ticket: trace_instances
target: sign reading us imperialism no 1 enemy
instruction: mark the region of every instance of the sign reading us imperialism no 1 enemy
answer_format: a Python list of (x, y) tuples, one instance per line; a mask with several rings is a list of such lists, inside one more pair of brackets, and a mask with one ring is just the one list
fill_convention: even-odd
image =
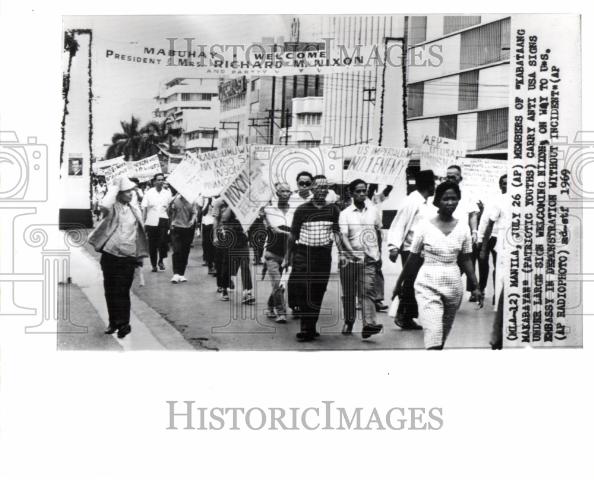
[(184, 159), (175, 169), (168, 178), (168, 182), (189, 201), (196, 201), (200, 195), (208, 197), (219, 195), (228, 185), (231, 181), (242, 169), (244, 164), (247, 163), (248, 147), (234, 147), (195, 155), (188, 153)]
[(343, 174), (344, 183), (349, 183), (358, 178), (370, 183), (387, 184), (393, 185), (400, 184), (404, 185), (406, 176), (406, 170), (412, 151), (411, 149), (405, 148), (382, 147), (370, 145), (362, 145), (348, 149), (350, 153), (346, 153), (347, 158), (352, 155), (351, 159), (346, 169)]
[(437, 136), (428, 135), (424, 135), (422, 141), (420, 151), (420, 164), (421, 170), (431, 169), (437, 177), (445, 177), (448, 166), (456, 163), (457, 158), (466, 156), (466, 147), (463, 142)]

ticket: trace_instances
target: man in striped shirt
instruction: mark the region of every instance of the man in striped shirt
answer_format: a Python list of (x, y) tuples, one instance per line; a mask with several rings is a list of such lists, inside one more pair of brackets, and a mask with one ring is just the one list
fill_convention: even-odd
[(297, 341), (312, 341), (316, 335), (316, 326), (330, 274), (332, 245), (333, 239), (340, 243), (338, 221), (340, 212), (338, 207), (335, 203), (328, 204), (325, 199), (328, 192), (328, 182), (325, 176), (319, 174), (313, 178), (313, 195), (311, 200), (298, 207), (294, 214), (284, 266), (293, 266), (289, 283), (290, 287), (295, 292), (301, 325), (301, 330), (297, 335)]

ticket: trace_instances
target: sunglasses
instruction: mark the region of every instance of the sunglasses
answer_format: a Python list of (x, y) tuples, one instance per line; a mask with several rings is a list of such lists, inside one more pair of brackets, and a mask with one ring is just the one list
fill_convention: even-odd
[(307, 182), (301, 181), (303, 182), (299, 182), (298, 185), (304, 187), (311, 186), (312, 184), (311, 182)]

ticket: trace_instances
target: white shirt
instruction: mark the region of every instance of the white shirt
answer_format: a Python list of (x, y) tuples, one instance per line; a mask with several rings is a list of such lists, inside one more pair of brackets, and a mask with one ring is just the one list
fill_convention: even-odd
[(339, 225), (341, 233), (346, 235), (355, 254), (362, 256), (367, 255), (376, 261), (380, 259), (379, 247), (377, 239), (377, 230), (380, 226), (379, 217), (378, 218), (376, 207), (372, 205), (365, 205), (361, 211), (353, 203), (341, 212), (339, 218)]
[(415, 231), (422, 220), (429, 217), (435, 207), (416, 190), (407, 196), (392, 223), (388, 232), (387, 239), (388, 249), (401, 248), (405, 251), (409, 251), (413, 240)]
[(456, 209), (452, 215), (454, 219), (455, 218), (459, 220), (464, 220), (468, 223), (469, 219), (469, 215), (476, 212), (477, 213), (480, 211), (477, 202), (473, 199), (464, 193), (461, 188), (462, 196), (460, 200)]
[(276, 227), (285, 226), (290, 228), (292, 224), (293, 217), (295, 210), (289, 207), (285, 213), (276, 205), (269, 205), (264, 208), (267, 223), (272, 227)]
[(163, 187), (159, 193), (154, 187), (146, 192), (142, 201), (142, 207), (147, 209), (145, 225), (148, 226), (158, 226), (159, 220), (161, 218), (168, 218), (167, 210), (171, 199), (171, 192)]

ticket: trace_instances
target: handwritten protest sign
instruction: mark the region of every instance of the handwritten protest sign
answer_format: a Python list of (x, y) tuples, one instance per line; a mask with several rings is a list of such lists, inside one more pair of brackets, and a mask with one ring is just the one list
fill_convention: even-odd
[(92, 166), (93, 173), (97, 175), (102, 175), (101, 170), (111, 166), (115, 164), (119, 164), (124, 163), (124, 157), (120, 156), (112, 159), (104, 160), (94, 162)]
[(251, 159), (263, 162), (263, 174), (268, 176), (268, 181), (272, 186), (277, 182), (287, 182), (292, 189), (296, 189), (296, 175), (305, 170), (313, 175), (325, 175), (330, 183), (343, 183), (343, 155), (342, 148), (334, 148), (330, 146), (324, 146), (309, 148), (299, 148), (287, 146), (271, 145), (252, 145), (250, 151)]
[(128, 175), (128, 164), (123, 159), (123, 157), (117, 157), (119, 158), (98, 162), (95, 163), (94, 169), (97, 175), (103, 175), (107, 184), (112, 184), (115, 179), (121, 176)]
[(137, 161), (128, 163), (128, 173), (129, 177), (133, 178), (137, 178), (141, 181), (145, 181), (152, 178), (156, 173), (162, 173), (161, 165), (157, 154), (149, 157), (141, 159)]
[(501, 160), (482, 158), (459, 158), (456, 163), (461, 167), (463, 180), (461, 186), (465, 195), (469, 195), (472, 198), (487, 203), (491, 198), (495, 198), (500, 191), (499, 186), (499, 179), (503, 174), (507, 173), (507, 161)]
[(223, 192), (222, 196), (233, 211), (241, 224), (247, 229), (254, 221), (258, 215), (260, 209), (267, 204), (272, 197), (272, 189), (269, 180), (269, 176), (264, 173), (267, 166), (265, 161), (257, 160), (253, 160), (245, 164), (239, 173), (231, 182)]
[(242, 169), (248, 158), (248, 147), (234, 147), (233, 148), (218, 150), (197, 155), (188, 152), (185, 158), (175, 169), (168, 178), (168, 182), (186, 198), (190, 201), (196, 201), (200, 195), (207, 197), (218, 195)]
[(358, 178), (370, 183), (387, 184), (393, 185), (398, 184), (405, 185), (406, 179), (406, 170), (412, 153), (411, 149), (404, 148), (382, 147), (370, 145), (360, 145), (349, 150), (349, 153), (344, 153), (347, 158), (351, 155), (350, 161), (346, 169), (343, 174), (344, 183), (348, 183)]
[(431, 169), (438, 177), (445, 177), (448, 165), (456, 164), (457, 158), (466, 156), (466, 147), (463, 142), (437, 136), (425, 135), (422, 140), (420, 152), (420, 162), (421, 170)]

